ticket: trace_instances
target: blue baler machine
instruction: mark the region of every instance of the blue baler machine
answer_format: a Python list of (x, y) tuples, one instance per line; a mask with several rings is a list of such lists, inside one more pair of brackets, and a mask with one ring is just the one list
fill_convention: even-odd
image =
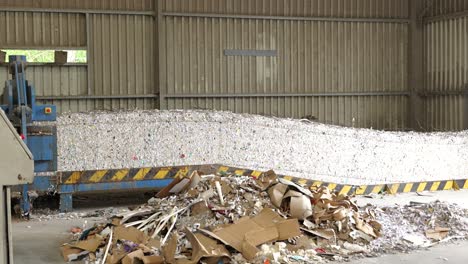
[[(43, 105), (37, 104), (35, 90), (34, 86), (27, 81), (25, 72), (27, 65), (26, 56), (20, 56), (14, 55), (9, 57), (9, 62), (8, 66), (9, 72), (12, 76), (12, 79), (6, 81), (0, 106), (3, 110), (12, 124), (23, 139), (26, 144), (33, 155), (34, 161), (34, 170), (35, 174), (42, 173), (44, 174), (49, 173), (53, 174), (57, 169), (57, 138), (56, 127), (50, 121), (56, 121), (56, 107), (53, 105)], [(22, 199), (21, 206), (24, 214), (28, 215), (30, 208), (30, 204), (28, 194), (28, 185), (23, 185), (21, 189), (22, 193)]]

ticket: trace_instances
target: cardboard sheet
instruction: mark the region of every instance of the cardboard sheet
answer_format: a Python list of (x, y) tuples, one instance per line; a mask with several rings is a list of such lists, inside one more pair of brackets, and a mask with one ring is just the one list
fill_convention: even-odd
[(279, 234), (278, 240), (286, 240), (293, 237), (299, 236), (301, 235), (299, 223), (297, 219), (287, 219), (287, 220), (279, 222), (276, 226), (277, 229)]
[(95, 252), (100, 245), (103, 240), (101, 237), (94, 236), (94, 237), (84, 240), (79, 241), (75, 244), (71, 245), (72, 247), (87, 251), (91, 252)]
[(205, 200), (202, 201), (195, 204), (191, 207), (191, 214), (194, 216), (206, 213), (211, 211), (208, 207)]
[(189, 178), (190, 178), (191, 181), (189, 187), (187, 188), (191, 189), (197, 186), (200, 181), (201, 181), (201, 177), (198, 172), (199, 171), (193, 171)]
[(285, 194), (284, 198), (286, 198), (290, 197), (290, 213), (293, 218), (296, 218), (302, 220), (312, 215), (313, 213), (312, 204), (309, 197), (300, 192), (290, 190)]
[(359, 217), (356, 212), (354, 215), (354, 219), (356, 222), (356, 228), (361, 231), (368, 235), (372, 236), (372, 237), (376, 238), (378, 237), (376, 233), (374, 231), (373, 227), (359, 218)]
[(199, 263), (201, 259), (207, 258), (211, 259), (211, 261), (225, 257), (229, 258), (230, 254), (224, 246), (224, 245), (219, 244), (214, 240), (202, 234), (198, 233), (199, 234), (193, 234), (189, 229), (185, 229), (186, 236), (192, 246), (192, 255), (190, 259), (180, 259), (175, 262), (178, 264), (195, 264)]
[(285, 240), (300, 235), (299, 224), (297, 219), (289, 219), (287, 220), (283, 218), (271, 209), (265, 208), (256, 216), (252, 218), (243, 220), (211, 233), (211, 232), (203, 231), (216, 239), (217, 239), (223, 243), (232, 247), (243, 254), (244, 257), (249, 260), (253, 258), (258, 251), (257, 246), (269, 242), (280, 240)]
[(257, 185), (262, 189), (260, 190), (265, 190), (273, 184), (277, 182), (278, 180), (278, 178), (276, 174), (273, 170), (270, 170), (263, 173), (258, 177), (256, 181)]
[(161, 246), (161, 245), (160, 241), (152, 238), (149, 238), (148, 242), (146, 244), (148, 247), (153, 248), (160, 248)]
[(174, 178), (172, 182), (164, 188), (159, 191), (156, 195), (156, 197), (161, 198), (167, 197), (168, 196), (172, 194), (176, 194), (188, 189), (194, 187), (198, 184), (201, 179), (200, 175), (195, 171), (188, 176)]
[(277, 228), (275, 227), (268, 227), (270, 228), (265, 228), (253, 230), (246, 233), (244, 237), (245, 241), (248, 241), (251, 245), (255, 246), (263, 244), (272, 241), (277, 240), (279, 237), (279, 233)]
[(89, 252), (78, 248), (74, 248), (70, 245), (69, 244), (65, 244), (61, 246), (61, 252), (64, 259), (67, 262), (75, 260), (77, 260), (79, 257), (87, 255)]
[(144, 254), (142, 250), (141, 249), (132, 252), (126, 255), (122, 260), (122, 264), (138, 264), (142, 263), (140, 261), (143, 256), (144, 258)]
[(426, 237), (431, 239), (438, 240), (445, 239), (443, 238), (447, 237), (450, 230), (450, 228), (447, 228), (437, 227), (433, 229), (428, 229), (425, 233)]
[(190, 186), (190, 179), (186, 178), (184, 178), (182, 179), (172, 187), (169, 191), (170, 194), (178, 193), (187, 188)]
[(313, 196), (312, 192), (308, 189), (304, 188), (301, 186), (293, 182), (282, 178), (278, 178), (279, 182), (293, 187), (296, 189), (300, 192), (312, 198)]
[(177, 245), (178, 237), (176, 233), (173, 233), (172, 237), (169, 240), (162, 248), (162, 251), (165, 261), (170, 264), (175, 263), (175, 256)]
[(271, 201), (276, 207), (280, 208), (283, 198), (288, 187), (287, 185), (280, 183), (277, 184), (268, 189), (268, 193)]
[(118, 249), (114, 247), (112, 250), (112, 254), (109, 255), (106, 261), (106, 264), (116, 264), (120, 263), (123, 258), (127, 255), (127, 251), (126, 253), (123, 249)]
[(335, 237), (335, 231), (332, 229), (319, 229), (311, 230), (303, 228), (300, 229), (308, 233), (328, 240), (334, 237)]
[(165, 259), (161, 256), (144, 256), (140, 259), (142, 260), (144, 264), (161, 264), (165, 263), (164, 260)]
[(135, 227), (131, 227), (117, 226), (114, 230), (114, 238), (118, 240), (128, 240), (138, 244), (145, 243), (150, 239), (147, 235), (136, 228)]

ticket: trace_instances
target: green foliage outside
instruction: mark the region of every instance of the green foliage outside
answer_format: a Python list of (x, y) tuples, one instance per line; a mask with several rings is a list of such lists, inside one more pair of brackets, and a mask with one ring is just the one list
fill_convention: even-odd
[[(26, 55), (28, 62), (45, 63), (49, 63), (54, 62), (54, 50), (2, 50), (6, 52), (6, 59), (8, 62), (8, 55)], [(67, 50), (68, 54), (67, 63), (86, 63), (86, 50)]]

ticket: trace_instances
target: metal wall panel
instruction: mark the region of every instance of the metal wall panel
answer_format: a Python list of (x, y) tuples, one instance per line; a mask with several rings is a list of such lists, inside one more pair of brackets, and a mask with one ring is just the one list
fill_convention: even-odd
[(57, 9), (84, 9), (107, 10), (124, 10), (145, 11), (154, 9), (154, 0), (22, 0), (20, 1), (16, 0), (0, 0), (0, 8), (34, 8)]
[(425, 103), (426, 111), (427, 127), (429, 131), (458, 131), (464, 129), (463, 124), (464, 96), (462, 95), (447, 95), (443, 96), (435, 96), (426, 98)]
[[(382, 128), (401, 128), (405, 126), (406, 118), (404, 112), (385, 113), (390, 109), (406, 109), (406, 100), (405, 96), (372, 96), (344, 98), (339, 96), (314, 98), (314, 94), (327, 93), (407, 92), (407, 25), (394, 23), (364, 23), (300, 21), (252, 19), (177, 17), (165, 16), (160, 25), (160, 35), (165, 40), (160, 43), (160, 74), (161, 108), (208, 108), (212, 106), (218, 109), (266, 114), (299, 118), (308, 115), (315, 115), (320, 121), (351, 125), (353, 116), (359, 121), (357, 125)], [(277, 50), (278, 56), (259, 57), (239, 56), (224, 56), (224, 49)], [(233, 98), (201, 98), (207, 96), (216, 97), (215, 95), (228, 95)], [(364, 111), (353, 111), (352, 107), (367, 109)], [(391, 121), (386, 120), (390, 116), (396, 117)], [(194, 98), (176, 98), (181, 96)]]
[(314, 117), (319, 121), (324, 123), (347, 126), (362, 127), (390, 130), (407, 129), (407, 123), (408, 99), (404, 96), (364, 96), (342, 97), (338, 96), (334, 97), (256, 97), (234, 98), (174, 98), (166, 99), (168, 109), (210, 109), (234, 111), (234, 112), (258, 114), (272, 116), (297, 118)]
[(408, 17), (408, 0), (287, 0), (289, 1), (281, 0), (158, 0), (159, 4), (158, 8), (164, 12), (210, 13), (229, 14), (267, 15), (288, 16), (325, 16), (348, 17), (381, 17), (404, 18)]
[(451, 14), (456, 13), (463, 12), (468, 10), (468, 1), (464, 0), (427, 0), (426, 3), (426, 9), (424, 15), (427, 16), (434, 16)]
[(67, 99), (65, 100), (61, 99), (59, 100), (39, 100), (43, 103), (48, 104), (55, 104), (57, 107), (57, 111), (61, 113), (76, 112), (84, 112), (98, 110), (111, 111), (129, 109), (152, 109), (157, 108), (157, 104), (154, 99)]
[[(87, 69), (86, 65), (68, 65), (64, 66), (46, 64), (42, 65), (30, 65), (27, 69), (27, 78), (34, 86), (36, 90), (36, 96), (70, 96), (85, 95), (87, 92)], [(74, 110), (80, 110), (81, 102), (69, 100), (58, 100), (55, 103), (59, 112)], [(0, 69), (0, 83), (1, 92), (3, 92), (4, 82), (7, 80), (11, 79), (11, 75), (9, 75), (7, 66), (2, 66)], [(39, 100), (40, 104), (44, 102), (44, 100)]]
[(81, 14), (70, 14), (31, 12), (0, 12), (0, 48), (40, 48), (63, 47), (86, 47), (86, 32), (85, 15)]
[[(53, 100), (38, 100), (39, 103), (47, 103), (56, 104), (58, 113), (87, 111), (96, 110), (107, 110), (145, 108), (155, 108), (157, 105), (154, 99), (149, 98), (111, 99), (66, 99), (67, 96), (87, 96), (87, 65), (65, 65), (61, 66), (57, 65), (43, 64), (45, 65), (30, 65), (27, 69), (27, 79), (35, 86), (38, 97), (58, 97), (61, 99)], [(8, 72), (7, 65), (0, 67), (0, 94), (2, 94), (5, 80), (12, 79)], [(116, 108), (117, 104), (121, 107)]]
[(468, 89), (468, 17), (462, 17), (460, 18), (434, 22), (426, 24), (424, 29), (426, 50), (426, 91), (429, 97), (426, 99), (427, 125), (430, 130), (458, 130), (463, 129), (463, 101), (462, 101), (464, 89)]
[[(89, 59), (90, 80), (89, 95), (115, 96), (138, 95), (155, 95), (157, 91), (154, 84), (155, 75), (154, 36), (154, 20), (152, 17), (135, 15), (117, 15), (89, 14), (90, 30), (89, 34), (90, 38)], [(114, 100), (96, 100), (95, 109), (111, 109), (136, 108), (145, 109), (154, 107), (154, 103), (150, 99)]]

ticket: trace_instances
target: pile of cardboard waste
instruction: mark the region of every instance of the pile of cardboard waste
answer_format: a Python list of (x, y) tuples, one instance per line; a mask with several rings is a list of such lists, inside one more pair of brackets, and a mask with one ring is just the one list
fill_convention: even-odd
[(335, 194), (325, 187), (320, 187), (314, 190), (304, 188), (292, 182), (277, 177), (273, 171), (266, 172), (257, 178), (229, 175), (201, 175), (196, 171), (187, 176), (177, 178), (147, 203), (129, 212), (111, 217), (108, 221), (81, 232), (76, 241), (62, 245), (61, 250), (65, 261), (85, 259), (90, 263), (154, 264), (159, 263), (268, 263), (272, 262), (291, 263), (305, 263), (327, 259), (341, 259), (357, 253), (366, 253), (368, 243), (380, 235), (381, 226), (375, 219), (374, 213), (369, 210), (362, 212), (347, 196)]

